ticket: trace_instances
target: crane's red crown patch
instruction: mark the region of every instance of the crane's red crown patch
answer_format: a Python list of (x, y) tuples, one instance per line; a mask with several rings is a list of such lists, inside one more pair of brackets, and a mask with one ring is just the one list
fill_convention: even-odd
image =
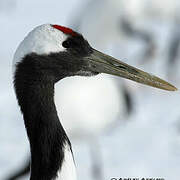
[(75, 32), (71, 29), (63, 26), (57, 25), (56, 24), (51, 26), (54, 27), (54, 28), (59, 30), (66, 34), (72, 35), (73, 36), (77, 36), (77, 33)]

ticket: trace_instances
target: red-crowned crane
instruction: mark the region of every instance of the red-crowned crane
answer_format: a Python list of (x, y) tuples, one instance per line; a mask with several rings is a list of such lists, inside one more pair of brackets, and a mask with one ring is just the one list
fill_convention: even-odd
[(143, 84), (171, 91), (177, 90), (175, 87), (155, 76), (149, 74), (115, 59), (92, 48), (82, 35), (68, 28), (57, 25), (46, 24), (38, 27), (31, 31), (28, 35), (22, 42), (15, 53), (14, 60), (14, 85), (17, 98), (19, 104), (23, 115), (28, 137), (30, 142), (31, 156), (31, 180), (50, 180), (55, 179), (68, 180), (72, 180), (76, 179), (76, 173), (71, 145), (68, 137), (58, 117), (54, 100), (54, 87), (55, 83), (69, 76), (92, 76), (101, 73), (105, 73), (114, 75), (129, 79)]

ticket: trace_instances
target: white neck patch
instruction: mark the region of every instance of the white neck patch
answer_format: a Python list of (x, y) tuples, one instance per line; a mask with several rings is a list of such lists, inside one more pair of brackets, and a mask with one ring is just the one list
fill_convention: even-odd
[(76, 168), (75, 167), (73, 156), (70, 148), (67, 142), (64, 146), (64, 158), (63, 160), (61, 169), (59, 170), (57, 174), (57, 178), (54, 180), (77, 180)]
[(22, 58), (26, 55), (31, 53), (35, 53), (40, 55), (42, 54), (46, 54), (60, 52), (67, 50), (62, 46), (63, 41), (65, 41), (68, 37), (69, 36), (65, 34), (59, 30), (58, 30), (54, 28), (49, 24), (45, 24), (37, 27), (28, 34), (20, 44), (15, 53), (13, 60), (13, 74), (15, 71), (15, 65), (22, 60)]

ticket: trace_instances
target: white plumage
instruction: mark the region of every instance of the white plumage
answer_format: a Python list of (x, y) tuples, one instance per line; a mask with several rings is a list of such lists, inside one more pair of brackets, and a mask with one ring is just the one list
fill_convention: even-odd
[(77, 180), (76, 168), (75, 168), (73, 156), (70, 148), (68, 144), (65, 144), (64, 147), (64, 158), (62, 166), (61, 170), (60, 168), (57, 174), (57, 176), (55, 180)]
[(28, 54), (33, 52), (39, 55), (44, 54), (46, 54), (58, 52), (65, 51), (65, 49), (62, 45), (62, 43), (67, 37), (67, 35), (58, 30), (54, 28), (49, 24), (45, 24), (37, 27), (28, 34), (21, 43), (15, 53), (13, 61), (13, 74), (14, 72), (16, 63), (17, 63), (22, 60), (23, 57)]
[(78, 138), (85, 138), (89, 137), (89, 138), (93, 135), (97, 135), (101, 133), (106, 129), (116, 120), (120, 120), (124, 114), (125, 110), (124, 103), (125, 100), (117, 84), (107, 75), (99, 75), (96, 77), (72, 77), (64, 79), (56, 84), (55, 93), (55, 99), (57, 110), (58, 108), (59, 117), (62, 117), (62, 123), (67, 132), (70, 137), (75, 138), (78, 136)]

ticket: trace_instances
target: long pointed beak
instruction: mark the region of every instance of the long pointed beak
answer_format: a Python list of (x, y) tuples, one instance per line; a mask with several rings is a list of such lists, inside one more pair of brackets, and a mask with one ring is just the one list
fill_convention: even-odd
[(91, 71), (109, 74), (122, 77), (128, 79), (135, 81), (139, 83), (158, 88), (165, 90), (172, 91), (176, 91), (177, 89), (176, 87), (165, 81), (151, 74), (145, 72), (129, 65), (118, 60), (112, 57), (102, 53), (94, 49), (93, 48), (93, 53), (89, 56), (85, 58), (88, 59)]

